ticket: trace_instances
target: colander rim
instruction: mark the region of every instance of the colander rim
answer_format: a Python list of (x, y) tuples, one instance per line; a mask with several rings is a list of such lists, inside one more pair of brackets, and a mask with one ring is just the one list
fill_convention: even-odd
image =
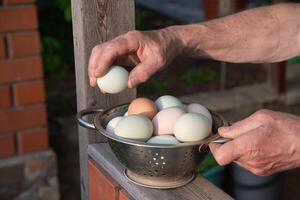
[[(192, 142), (180, 143), (175, 145), (151, 144), (144, 142), (129, 139), (118, 137), (117, 135), (109, 133), (103, 126), (103, 121), (105, 120), (105, 116), (117, 109), (121, 107), (125, 107), (126, 105), (128, 108), (129, 103), (126, 103), (118, 105), (106, 109), (102, 112), (97, 113), (94, 117), (94, 124), (97, 131), (98, 132), (108, 138), (115, 141), (130, 145), (142, 147), (153, 148), (176, 148), (196, 146), (202, 145), (205, 139), (194, 142)], [(223, 116), (222, 116), (218, 113), (212, 110), (208, 109), (213, 116), (214, 116), (213, 119), (217, 118), (222, 122), (222, 126), (226, 126), (229, 124), (228, 123)], [(211, 133), (207, 138), (211, 136), (216, 133)], [(215, 122), (214, 120), (213, 123)]]

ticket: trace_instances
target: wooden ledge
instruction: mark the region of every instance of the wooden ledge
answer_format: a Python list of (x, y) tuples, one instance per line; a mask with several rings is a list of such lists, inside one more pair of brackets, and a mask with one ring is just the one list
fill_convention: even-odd
[(88, 146), (88, 153), (91, 158), (95, 161), (113, 178), (136, 200), (156, 200), (160, 199), (169, 200), (233, 200), (230, 196), (215, 186), (200, 175), (191, 183), (181, 188), (165, 190), (151, 189), (143, 187), (133, 184), (127, 180), (123, 174), (124, 166), (120, 163), (112, 152), (108, 144), (106, 143), (101, 143), (99, 144), (93, 144)]

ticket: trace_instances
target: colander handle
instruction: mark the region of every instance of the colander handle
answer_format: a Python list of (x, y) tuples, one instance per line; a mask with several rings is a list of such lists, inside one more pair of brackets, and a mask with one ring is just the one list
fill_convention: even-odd
[(214, 143), (223, 144), (232, 140), (228, 138), (225, 138), (221, 136), (217, 133), (218, 134), (213, 135), (210, 139), (209, 144), (210, 142)]
[(104, 111), (103, 109), (95, 108), (88, 108), (83, 110), (78, 113), (77, 112), (76, 119), (77, 123), (81, 126), (89, 129), (93, 129), (95, 130), (96, 128), (94, 124), (82, 118), (88, 115), (96, 114)]
[[(212, 142), (213, 143), (224, 144), (232, 140), (232, 139), (221, 137), (223, 136), (219, 135), (219, 133), (217, 133), (215, 134), (209, 138), (207, 139), (209, 140), (208, 143)], [(232, 122), (228, 122), (228, 126), (231, 126), (233, 123)]]

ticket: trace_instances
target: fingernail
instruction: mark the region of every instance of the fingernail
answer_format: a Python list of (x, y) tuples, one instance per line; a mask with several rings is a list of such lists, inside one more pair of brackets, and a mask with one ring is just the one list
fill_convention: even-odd
[(96, 78), (92, 77), (90, 79), (90, 84), (92, 87), (96, 86), (97, 80)]
[(222, 127), (218, 129), (219, 134), (220, 132), (223, 133), (229, 131), (229, 127)]

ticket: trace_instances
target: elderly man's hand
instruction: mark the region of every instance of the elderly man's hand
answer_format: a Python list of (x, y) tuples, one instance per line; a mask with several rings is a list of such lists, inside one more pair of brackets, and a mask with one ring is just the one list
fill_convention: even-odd
[(225, 165), (234, 162), (247, 169), (253, 173), (261, 176), (273, 174), (273, 173), (298, 167), (300, 166), (300, 118), (295, 116), (283, 113), (266, 110), (260, 110), (249, 117), (232, 125), (231, 127), (223, 127), (219, 129), (219, 133), (224, 137), (233, 139), (233, 140), (223, 145), (215, 144), (210, 143), (210, 149), (216, 160), (221, 165)]
[(132, 88), (145, 81), (154, 73), (160, 69), (168, 65), (175, 56), (181, 53), (183, 46), (173, 32), (166, 29), (160, 29), (162, 30), (141, 32), (139, 31), (131, 31), (112, 40), (98, 45), (93, 48), (89, 62), (88, 71), (90, 79), (90, 86), (96, 86), (96, 79), (104, 75), (109, 67), (114, 64), (120, 64), (132, 66), (134, 67), (129, 76), (128, 88)]

